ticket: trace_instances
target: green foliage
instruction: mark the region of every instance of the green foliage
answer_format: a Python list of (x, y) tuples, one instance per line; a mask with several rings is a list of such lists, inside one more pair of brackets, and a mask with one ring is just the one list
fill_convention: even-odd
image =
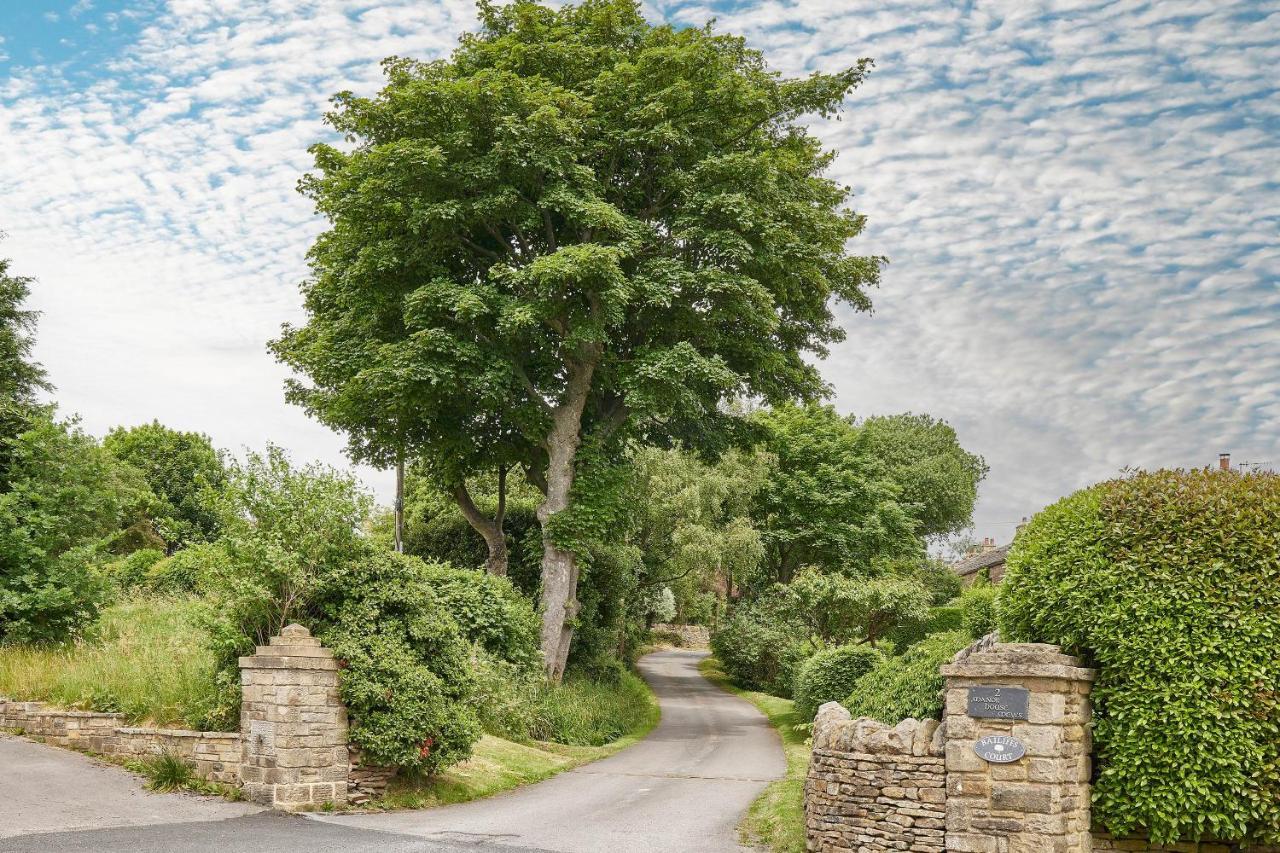
[(794, 688), (795, 712), (803, 721), (812, 721), (822, 703), (841, 701), (854, 689), (857, 680), (881, 662), (885, 655), (875, 648), (865, 645), (842, 645), (817, 652), (805, 662), (798, 672)]
[(736, 606), (711, 636), (711, 648), (727, 674), (742, 688), (789, 698), (798, 669), (814, 650), (809, 640), (806, 626), (798, 620), (782, 594), (773, 594)]
[(861, 425), (865, 451), (880, 464), (883, 476), (899, 488), (898, 500), (918, 522), (916, 533), (921, 536), (941, 536), (957, 532), (968, 526), (971, 520), (979, 484), (989, 470), (982, 457), (965, 451), (960, 445), (954, 429), (946, 423), (930, 416), (907, 414), (866, 418)]
[(0, 492), (5, 491), (11, 475), (12, 449), (10, 442), (30, 428), (32, 419), (40, 414), (39, 392), (52, 390), (43, 368), (30, 358), (34, 342), (34, 334), (38, 313), (22, 307), (30, 292), (31, 278), (11, 275), (9, 271), (10, 260), (0, 258)]
[(440, 572), (431, 573), (419, 559), (370, 549), (369, 553), (337, 570), (325, 573), (315, 589), (316, 635), (332, 650), (343, 668), (339, 691), (351, 717), (350, 740), (362, 749), (369, 762), (431, 773), (465, 758), (481, 733), (472, 696), (471, 647), (449, 613), (446, 601), (433, 587)]
[(144, 515), (152, 496), (138, 473), (117, 461), (74, 424), (36, 417), (25, 432), (4, 443), (9, 457), (8, 489), (0, 494), (0, 642), (58, 641), (69, 637), (77, 628), (92, 621), (108, 587), (94, 563), (119, 539), (122, 530)]
[(173, 549), (196, 542), (213, 540), (219, 532), (218, 520), (204, 495), (205, 490), (220, 488), (225, 478), (222, 454), (213, 447), (209, 438), (203, 434), (173, 430), (155, 422), (131, 428), (117, 427), (104, 438), (103, 445), (112, 455), (140, 471), (160, 504), (157, 510), (159, 531)]
[(870, 717), (892, 725), (908, 717), (919, 719), (940, 718), (943, 706), (943, 680), (938, 669), (973, 641), (967, 633), (952, 631), (928, 636), (897, 656), (887, 657), (858, 680), (844, 703), (854, 717)]
[(149, 569), (165, 558), (164, 552), (157, 549), (141, 549), (110, 563), (103, 567), (104, 574), (117, 591), (124, 593), (131, 592), (146, 583)]
[(145, 584), (150, 589), (163, 594), (176, 594), (201, 592), (216, 586), (219, 578), (226, 577), (231, 570), (231, 559), (222, 543), (197, 543), (152, 564), (145, 574)]
[(978, 639), (997, 629), (996, 618), (996, 600), (999, 588), (989, 583), (977, 582), (962, 593), (957, 600), (957, 604), (962, 613), (962, 627), (973, 639)]
[(962, 593), (963, 581), (944, 561), (927, 557), (922, 559), (900, 559), (878, 560), (874, 563), (875, 573), (915, 579), (923, 585), (928, 592), (931, 606), (937, 607), (947, 604)]
[(811, 636), (823, 645), (863, 639), (873, 645), (895, 628), (920, 622), (927, 617), (929, 594), (917, 580), (899, 577), (850, 577), (809, 569), (801, 572), (788, 586), (780, 588), (796, 622), (806, 625)]
[(926, 637), (937, 633), (964, 630), (964, 613), (959, 606), (940, 606), (930, 608), (925, 621), (906, 624), (888, 633), (885, 640), (892, 646), (896, 653), (900, 653)]
[(423, 578), (432, 588), (441, 605), (457, 624), (463, 636), (470, 642), (489, 654), (526, 670), (535, 669), (540, 662), (537, 642), (539, 623), (530, 600), (517, 591), (507, 578), (493, 576), (474, 569), (458, 569), (442, 564), (422, 564), (420, 571)]
[(221, 695), (215, 679), (216, 662), (205, 625), (206, 604), (191, 597), (150, 597), (130, 599), (108, 606), (75, 642), (54, 646), (0, 645), (0, 695), (26, 700), (49, 702), (58, 706), (125, 714), (131, 723), (201, 730), (234, 730), (236, 717), (224, 714)]
[(1101, 672), (1092, 692), (1097, 770), (1094, 817), (1116, 835), (1140, 829), (1159, 841), (1213, 837), (1227, 841), (1280, 838), (1280, 576), (1280, 476), (1201, 470), (1140, 473), (1080, 491), (1039, 513), (1016, 538), (999, 594), (1000, 631), (1005, 638), (1056, 643), (1084, 657)]

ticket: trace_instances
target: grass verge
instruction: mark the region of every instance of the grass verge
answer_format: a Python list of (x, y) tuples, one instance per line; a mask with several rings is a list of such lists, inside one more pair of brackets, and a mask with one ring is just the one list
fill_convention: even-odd
[[(640, 678), (628, 674), (626, 679), (633, 679), (643, 688), (642, 713), (636, 714), (634, 703), (631, 710), (635, 723), (627, 733), (602, 745), (574, 745), (550, 742), (520, 743), (486, 734), (476, 744), (471, 758), (429, 778), (396, 778), (382, 799), (369, 803), (366, 808), (384, 810), (425, 808), (470, 801), (547, 779), (561, 772), (611, 755), (639, 741), (658, 723), (660, 712), (655, 697)], [(572, 717), (569, 709), (575, 702), (600, 691), (580, 682), (565, 690), (564, 701), (554, 703)], [(629, 684), (622, 692), (636, 699), (635, 685)], [(575, 734), (580, 733), (571, 724), (568, 729)]]
[(781, 736), (787, 767), (786, 776), (770, 783), (751, 805), (739, 828), (745, 843), (766, 848), (774, 853), (805, 853), (805, 830), (803, 806), (803, 787), (809, 761), (808, 729), (794, 711), (794, 701), (764, 693), (743, 690), (735, 686), (714, 656), (700, 662), (699, 670), (709, 680), (721, 688), (751, 702), (765, 715)]
[(198, 619), (203, 603), (190, 598), (152, 598), (122, 602), (105, 609), (81, 641), (57, 646), (0, 646), (0, 694), (23, 700), (44, 701), (63, 707), (127, 714), (131, 723), (202, 729), (218, 699), (214, 675), (215, 667), (207, 636)]

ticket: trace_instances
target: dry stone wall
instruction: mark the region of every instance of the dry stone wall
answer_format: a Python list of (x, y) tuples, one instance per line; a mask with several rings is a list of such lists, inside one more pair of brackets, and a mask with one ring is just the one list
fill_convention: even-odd
[(943, 743), (937, 721), (904, 720), (893, 728), (869, 719), (852, 720), (843, 706), (833, 702), (821, 707), (814, 723), (812, 757), (805, 787), (805, 804), (808, 850), (817, 852), (906, 850), (943, 853), (946, 791)]
[(167, 753), (181, 756), (193, 765), (198, 776), (209, 780), (233, 784), (238, 782), (241, 745), (239, 734), (122, 726), (125, 715), (56, 709), (39, 702), (0, 702), (0, 728), (18, 730), (56, 746), (83, 750), (103, 756), (123, 759), (138, 758)]

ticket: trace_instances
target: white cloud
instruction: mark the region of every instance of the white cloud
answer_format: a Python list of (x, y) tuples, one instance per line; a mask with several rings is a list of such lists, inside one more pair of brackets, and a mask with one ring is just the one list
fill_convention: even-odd
[[(979, 534), (1005, 538), (1011, 521), (1064, 493), (1129, 465), (1204, 465), (1224, 448), (1243, 458), (1280, 460), (1280, 316), (1277, 175), (1280, 104), (1271, 72), (1280, 59), (1280, 10), (1266, 4), (1201, 0), (944, 4), (922, 0), (761, 0), (727, 10), (679, 0), (653, 0), (652, 13), (695, 25), (715, 13), (721, 29), (743, 33), (787, 74), (840, 67), (874, 55), (878, 68), (839, 122), (816, 122), (817, 133), (842, 152), (832, 174), (854, 188), (871, 225), (858, 250), (891, 256), (874, 316), (847, 316), (850, 337), (823, 366), (843, 410), (864, 414), (912, 409), (947, 417), (993, 466), (981, 504)], [(293, 186), (309, 162), (304, 148), (325, 133), (319, 117), (337, 89), (374, 90), (384, 55), (442, 56), (474, 18), (471, 0), (308, 0), (172, 0), (88, 88), (61, 78), (56, 68), (29, 68), (0, 83), (0, 132), (7, 140), (0, 190), (6, 253), (42, 281), (35, 298), (45, 314), (38, 346), (67, 408), (80, 411), (93, 430), (157, 417), (235, 446), (275, 439), (302, 454), (336, 460), (341, 442), (282, 402), (280, 371), (263, 349), (282, 321), (298, 319), (304, 251), (319, 227)]]

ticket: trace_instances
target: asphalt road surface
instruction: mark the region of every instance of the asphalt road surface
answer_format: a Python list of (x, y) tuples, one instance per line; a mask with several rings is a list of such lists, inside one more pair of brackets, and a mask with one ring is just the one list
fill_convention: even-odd
[(547, 781), (476, 802), (421, 811), (304, 817), (274, 814), (246, 805), (176, 794), (145, 793), (134, 776), (75, 754), (12, 738), (0, 738), (0, 853), (222, 853), (521, 853), (721, 853), (740, 850), (735, 827), (746, 807), (769, 781), (783, 775), (785, 763), (777, 736), (751, 704), (717, 690), (696, 671), (702, 653), (677, 650), (654, 653), (640, 661), (640, 670), (659, 696), (663, 720), (646, 739), (614, 756), (559, 775)]

